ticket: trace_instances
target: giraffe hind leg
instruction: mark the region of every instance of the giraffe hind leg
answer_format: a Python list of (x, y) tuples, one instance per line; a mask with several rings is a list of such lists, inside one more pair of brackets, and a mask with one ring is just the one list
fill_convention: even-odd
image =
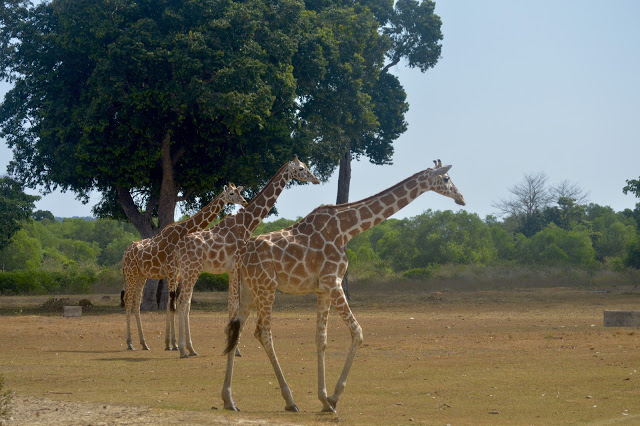
[(170, 279), (169, 282), (170, 298), (169, 302), (167, 306), (166, 318), (165, 339), (165, 350), (171, 351), (172, 350), (178, 350), (175, 334), (175, 323), (176, 301), (177, 293), (173, 289), (175, 285), (175, 281)]
[(135, 296), (133, 306), (135, 316), (137, 323), (140, 344), (143, 350), (151, 350), (146, 343), (143, 330), (140, 313), (140, 308), (144, 286), (146, 282), (146, 278), (141, 278), (136, 287), (135, 292)]
[(258, 308), (258, 317), (254, 336), (258, 339), (265, 350), (273, 368), (280, 386), (281, 394), (286, 403), (285, 407), (285, 411), (298, 412), (299, 410), (293, 399), (292, 393), (286, 381), (274, 350), (271, 329), (271, 320), (272, 306), (275, 299), (275, 285), (271, 286), (267, 285), (267, 288), (271, 287), (273, 289), (264, 291), (255, 298), (263, 301)]
[(332, 288), (330, 293), (332, 301), (337, 311), (349, 328), (352, 337), (352, 341), (350, 349), (342, 371), (334, 390), (334, 394), (327, 398), (329, 403), (335, 408), (341, 395), (344, 391), (347, 378), (359, 347), (362, 343), (363, 339), (362, 329), (353, 315), (345, 296), (341, 286), (341, 280), (338, 279), (336, 287)]
[(325, 377), (325, 356), (327, 341), (327, 326), (328, 316), (331, 305), (331, 300), (327, 294), (319, 294), (317, 304), (317, 316), (316, 339), (318, 363), (318, 397), (323, 405), (322, 412), (335, 412), (336, 402), (330, 400), (327, 396)]
[(252, 306), (251, 296), (241, 290), (241, 299), (239, 303), (239, 308), (237, 312), (231, 320), (225, 330), (227, 337), (227, 345), (225, 351), (227, 355), (227, 362), (223, 386), (221, 394), (224, 404), (224, 410), (239, 411), (232, 397), (232, 381), (234, 362), (234, 347), (236, 346)]

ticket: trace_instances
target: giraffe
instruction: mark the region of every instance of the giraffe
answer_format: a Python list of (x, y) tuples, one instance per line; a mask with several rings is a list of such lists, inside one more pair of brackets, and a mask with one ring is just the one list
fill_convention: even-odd
[[(348, 241), (358, 234), (376, 225), (410, 203), (423, 193), (431, 190), (451, 198), (459, 205), (465, 205), (464, 198), (451, 181), (447, 173), (451, 166), (444, 166), (439, 159), (435, 167), (424, 170), (375, 195), (356, 202), (334, 205), (321, 206), (289, 228), (250, 238), (236, 253), (234, 280), (230, 294), (230, 321), (225, 330), (227, 337), (227, 364), (222, 393), (225, 409), (236, 411), (231, 389), (234, 361), (233, 353), (250, 311), (255, 308), (257, 312), (256, 328), (254, 334), (266, 352), (277, 377), (282, 395), (286, 402), (285, 411), (299, 411), (284, 377), (274, 350), (271, 331), (271, 315), (276, 289), (286, 293), (300, 295), (315, 293), (317, 297), (317, 317), (316, 340), (318, 359), (318, 397), (322, 403), (324, 412), (335, 412), (338, 400), (345, 388), (346, 380), (358, 349), (363, 339), (362, 330), (352, 313), (341, 286), (348, 262), (345, 253), (345, 247)], [(327, 318), (332, 303), (349, 328), (352, 340), (348, 355), (332, 396), (327, 396), (325, 381), (325, 352), (327, 341)]]
[[(181, 359), (198, 355), (193, 346), (190, 335), (189, 314), (193, 288), (201, 272), (207, 272), (217, 274), (228, 272), (232, 281), (234, 255), (238, 247), (249, 237), (270, 211), (288, 182), (293, 179), (320, 184), (319, 180), (299, 158), (295, 155), (293, 160), (284, 164), (274, 176), (246, 207), (242, 208), (234, 216), (228, 216), (214, 227), (187, 235), (178, 243), (176, 261), (181, 280), (179, 289), (176, 293), (179, 327), (178, 347)], [(175, 330), (171, 326), (175, 321), (173, 311), (167, 317), (167, 330)]]
[[(126, 343), (129, 350), (134, 350), (131, 339), (130, 318), (133, 309), (137, 323), (140, 342), (144, 350), (150, 350), (145, 341), (140, 316), (140, 306), (143, 289), (147, 278), (159, 279), (168, 278), (169, 284), (177, 279), (176, 271), (168, 260), (172, 255), (180, 238), (189, 233), (206, 227), (220, 212), (226, 204), (232, 203), (244, 206), (248, 204), (241, 194), (243, 187), (228, 184), (218, 196), (192, 217), (180, 222), (168, 225), (156, 236), (131, 243), (126, 250), (122, 260), (125, 288), (121, 293), (121, 305), (126, 307), (126, 320), (127, 328)], [(168, 348), (170, 343), (166, 342)]]

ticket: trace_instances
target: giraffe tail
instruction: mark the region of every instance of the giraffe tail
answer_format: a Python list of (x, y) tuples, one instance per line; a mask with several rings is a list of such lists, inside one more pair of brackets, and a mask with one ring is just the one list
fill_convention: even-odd
[(120, 296), (121, 300), (120, 306), (123, 307), (125, 306), (124, 295), (125, 297), (125, 290), (123, 289)]
[(238, 342), (240, 333), (240, 319), (232, 319), (229, 323), (225, 329), (227, 336), (227, 345), (223, 353), (225, 355), (231, 352), (234, 352)]
[(176, 311), (176, 302), (181, 290), (181, 282), (179, 282), (176, 291), (170, 291), (170, 295), (169, 306), (171, 311), (174, 312)]
[(176, 311), (176, 299), (179, 294), (180, 288), (181, 283), (179, 283), (176, 290), (172, 291), (169, 292), (170, 298), (169, 302), (169, 306), (171, 311), (174, 312)]

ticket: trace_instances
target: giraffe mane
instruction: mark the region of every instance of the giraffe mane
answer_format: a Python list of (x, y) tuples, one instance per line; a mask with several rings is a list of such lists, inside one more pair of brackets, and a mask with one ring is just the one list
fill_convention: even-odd
[(409, 181), (413, 179), (417, 176), (430, 170), (434, 170), (432, 168), (428, 168), (424, 170), (419, 172), (418, 172), (411, 176), (394, 185), (366, 198), (357, 201), (335, 205), (330, 205), (339, 210), (345, 210), (357, 207), (376, 198), (379, 198), (382, 194), (386, 192), (390, 192), (404, 185)]
[(280, 176), (282, 171), (288, 166), (289, 162), (286, 162), (271, 178), (262, 188), (252, 199), (252, 200), (248, 202), (247, 206), (243, 207), (243, 209), (247, 210), (249, 206), (253, 205), (258, 198), (267, 190), (276, 179), (276, 177)]

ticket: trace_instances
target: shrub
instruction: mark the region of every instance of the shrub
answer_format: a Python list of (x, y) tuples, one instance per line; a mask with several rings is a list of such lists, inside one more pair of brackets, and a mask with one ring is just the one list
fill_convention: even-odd
[(198, 290), (203, 291), (228, 291), (229, 285), (229, 276), (227, 273), (223, 274), (213, 274), (203, 272), (200, 276), (195, 285)]
[(629, 244), (626, 256), (625, 255), (624, 262), (625, 266), (640, 269), (640, 237), (639, 237)]
[(440, 270), (440, 265), (434, 264), (424, 268), (415, 268), (405, 271), (402, 275), (403, 278), (415, 280), (424, 280), (428, 279), (433, 278), (435, 274)]
[(6, 418), (10, 411), (9, 405), (10, 405), (13, 395), (13, 393), (8, 390), (3, 392), (4, 384), (4, 377), (0, 374), (0, 419)]
[(0, 294), (34, 294), (67, 293), (88, 293), (98, 281), (96, 274), (91, 270), (57, 272), (53, 271), (35, 270), (28, 270), (24, 271), (7, 272), (0, 274)]

